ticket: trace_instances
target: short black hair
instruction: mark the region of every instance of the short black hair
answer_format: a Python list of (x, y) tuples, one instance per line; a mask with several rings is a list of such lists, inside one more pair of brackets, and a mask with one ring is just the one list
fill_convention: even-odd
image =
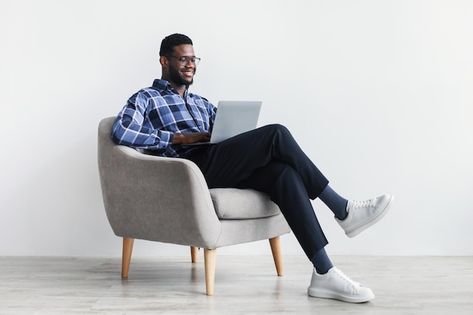
[(193, 45), (192, 41), (188, 36), (181, 34), (176, 33), (168, 36), (163, 39), (161, 43), (159, 55), (162, 56), (168, 56), (172, 54), (173, 52), (174, 47), (177, 46), (184, 44), (188, 44)]

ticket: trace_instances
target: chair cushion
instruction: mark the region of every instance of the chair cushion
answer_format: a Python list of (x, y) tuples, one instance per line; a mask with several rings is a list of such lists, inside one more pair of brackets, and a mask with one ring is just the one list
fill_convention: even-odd
[(210, 189), (211, 196), (218, 218), (223, 220), (236, 219), (248, 219), (263, 218), (277, 215), (280, 211), (277, 205), (264, 193), (251, 189), (223, 188)]

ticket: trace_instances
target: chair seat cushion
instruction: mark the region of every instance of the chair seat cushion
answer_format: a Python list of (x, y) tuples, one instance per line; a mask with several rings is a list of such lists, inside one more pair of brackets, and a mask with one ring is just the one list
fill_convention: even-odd
[(223, 220), (238, 219), (250, 219), (270, 217), (281, 213), (278, 207), (274, 202), (270, 200), (267, 194), (251, 189), (223, 188), (210, 189), (211, 196), (218, 218)]

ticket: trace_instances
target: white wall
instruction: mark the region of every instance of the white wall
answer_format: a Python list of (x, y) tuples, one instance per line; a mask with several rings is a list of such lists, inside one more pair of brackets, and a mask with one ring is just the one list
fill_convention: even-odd
[[(216, 103), (221, 99), (261, 99), (264, 103), (260, 124), (278, 122), (286, 125), (307, 153), (331, 181), (334, 189), (349, 198), (365, 199), (387, 191), (397, 196), (392, 211), (378, 224), (355, 239), (346, 238), (326, 207), (319, 200), (313, 204), (331, 244), (327, 249), (332, 254), (439, 255), (473, 255), (473, 202), (469, 191), (473, 186), (473, 39), (473, 1), (378, 1), (258, 1), (248, 0), (229, 3), (222, 1), (0, 1), (0, 85), (2, 153), (0, 157), (1, 177), (0, 255), (44, 255), (119, 256), (121, 242), (111, 231), (102, 205), (96, 158), (96, 132), (99, 119), (117, 113), (131, 94), (160, 77), (158, 54), (161, 39), (170, 33), (181, 32), (193, 38), (196, 53), (203, 58), (192, 90)], [(188, 247), (141, 241), (135, 244), (135, 255), (188, 255)], [(267, 241), (220, 249), (223, 254), (270, 253)], [(284, 254), (304, 254), (291, 234), (283, 237)]]

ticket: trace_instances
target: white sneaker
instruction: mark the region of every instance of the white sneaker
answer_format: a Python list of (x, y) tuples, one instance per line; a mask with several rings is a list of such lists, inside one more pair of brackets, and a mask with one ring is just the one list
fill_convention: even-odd
[(341, 227), (345, 230), (345, 234), (349, 237), (353, 237), (377, 222), (386, 214), (394, 197), (385, 193), (384, 195), (365, 201), (348, 201), (347, 208), (348, 216), (343, 220), (335, 218)]
[(325, 274), (321, 275), (316, 272), (315, 267), (313, 270), (311, 281), (308, 291), (308, 295), (314, 297), (335, 299), (352, 303), (360, 303), (372, 300), (375, 296), (371, 289), (364, 287), (360, 284), (352, 280), (344, 274), (337, 267), (333, 267)]

